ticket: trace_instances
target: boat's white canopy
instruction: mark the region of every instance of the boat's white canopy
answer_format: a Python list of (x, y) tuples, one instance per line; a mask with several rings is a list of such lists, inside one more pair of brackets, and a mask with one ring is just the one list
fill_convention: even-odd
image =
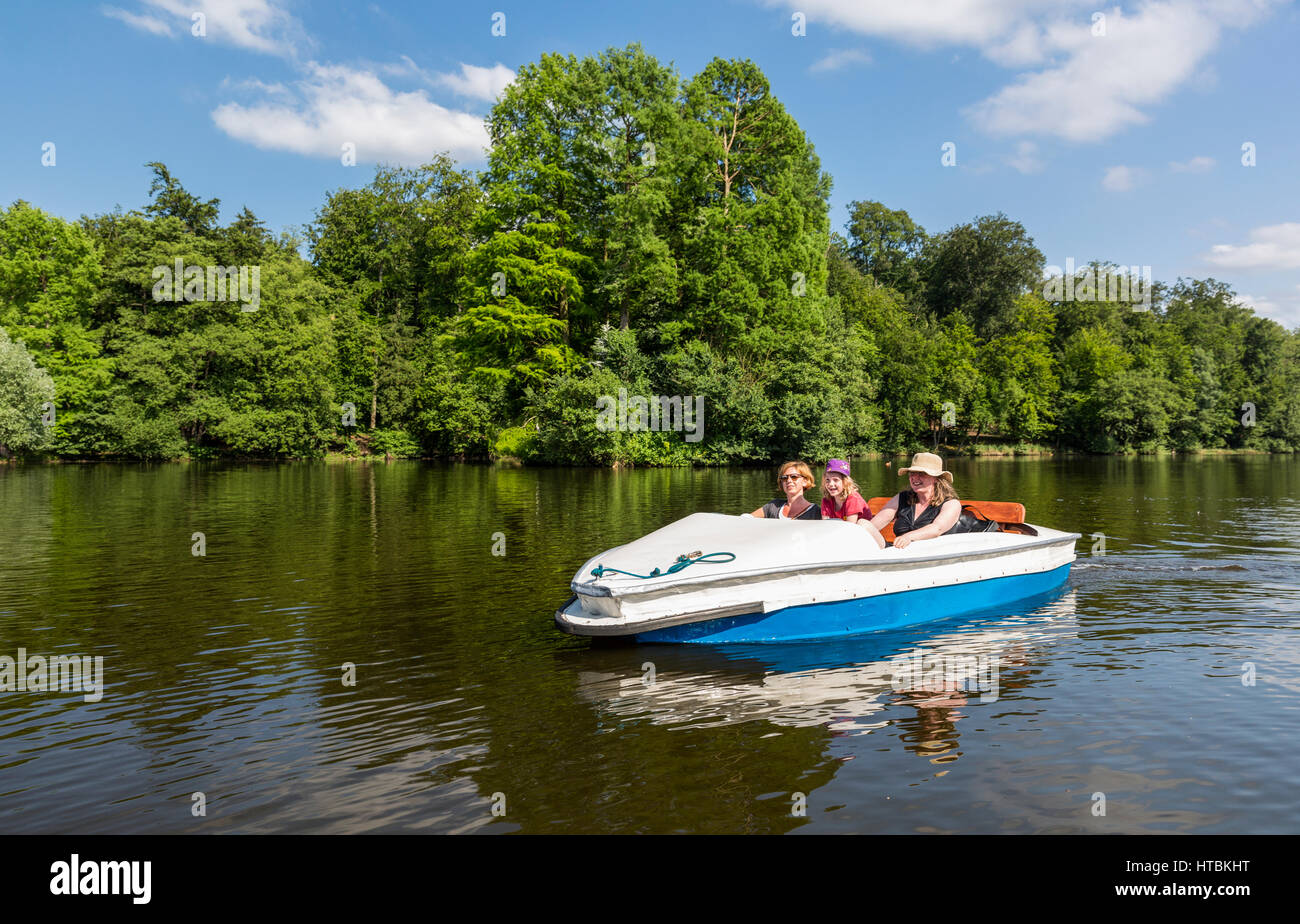
[[(693, 553), (732, 552), (738, 557), (731, 565), (701, 563), (692, 565), (666, 578), (673, 581), (719, 571), (760, 570), (789, 566), (794, 563), (860, 560), (882, 554), (864, 528), (841, 521), (807, 521), (763, 519), (713, 513), (695, 513), (669, 524), (627, 544), (601, 553), (583, 565), (574, 580), (613, 588), (646, 583), (641, 579), (613, 573), (594, 579), (590, 572), (599, 565), (647, 576), (655, 567), (665, 572), (681, 555)], [(655, 582), (664, 582), (664, 577), (648, 579)]]
[[(763, 519), (713, 513), (694, 513), (629, 543), (601, 553), (586, 562), (574, 577), (573, 589), (602, 595), (644, 592), (667, 585), (714, 580), (728, 575), (759, 574), (844, 563), (923, 561), (958, 557), (975, 552), (1006, 550), (1035, 542), (1034, 537), (1011, 533), (956, 534), (912, 544), (907, 550), (879, 549), (863, 527), (837, 520), (804, 521)], [(728, 564), (697, 563), (672, 574), (664, 574), (680, 555), (694, 553), (732, 552), (737, 558)], [(662, 575), (649, 579), (607, 573), (598, 578), (591, 573), (598, 565), (645, 576), (658, 567)]]
[[(1007, 532), (955, 534), (912, 543), (904, 549), (878, 547), (863, 527), (838, 521), (796, 521), (761, 519), (697, 512), (627, 544), (598, 554), (583, 565), (570, 584), (576, 597), (557, 614), (557, 620), (568, 632), (613, 635), (818, 603), (828, 603), (1051, 571), (1073, 561), (1076, 535), (1037, 526), (1038, 536)], [(696, 562), (674, 573), (666, 573), (679, 556), (731, 552), (736, 559), (722, 563)], [(591, 573), (598, 566), (632, 574)], [(661, 575), (646, 578), (657, 567)]]

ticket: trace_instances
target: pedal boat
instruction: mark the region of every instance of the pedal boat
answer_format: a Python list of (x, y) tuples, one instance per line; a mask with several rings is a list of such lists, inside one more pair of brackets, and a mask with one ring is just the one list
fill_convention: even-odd
[(639, 642), (697, 643), (776, 642), (822, 639), (895, 628), (995, 608), (1053, 590), (1066, 581), (1080, 535), (1022, 523), (1003, 523), (1004, 531), (956, 534), (913, 542), (906, 549), (878, 548), (863, 528), (840, 521), (799, 521), (760, 519), (712, 513), (694, 513), (632, 542), (600, 553), (584, 563), (570, 583), (574, 595), (554, 616), (558, 628), (573, 635), (631, 638)]

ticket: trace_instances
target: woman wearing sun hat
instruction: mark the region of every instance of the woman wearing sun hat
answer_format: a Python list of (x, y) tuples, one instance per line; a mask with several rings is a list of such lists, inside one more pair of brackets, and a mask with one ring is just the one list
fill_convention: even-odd
[(881, 530), (892, 521), (895, 535), (894, 545), (895, 549), (904, 549), (914, 541), (933, 538), (952, 532), (962, 532), (958, 522), (962, 515), (961, 503), (953, 487), (951, 472), (943, 469), (943, 460), (935, 454), (922, 452), (914, 455), (910, 466), (899, 469), (899, 475), (907, 475), (910, 489), (892, 497), (873, 519), (872, 524)]

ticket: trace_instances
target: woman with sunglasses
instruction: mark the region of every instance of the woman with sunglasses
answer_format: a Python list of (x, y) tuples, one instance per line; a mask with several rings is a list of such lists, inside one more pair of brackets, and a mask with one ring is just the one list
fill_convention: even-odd
[(803, 462), (792, 461), (784, 464), (779, 470), (778, 484), (786, 497), (775, 499), (752, 513), (753, 518), (766, 518), (812, 520), (822, 519), (820, 507), (804, 498), (803, 492), (814, 484), (811, 468)]

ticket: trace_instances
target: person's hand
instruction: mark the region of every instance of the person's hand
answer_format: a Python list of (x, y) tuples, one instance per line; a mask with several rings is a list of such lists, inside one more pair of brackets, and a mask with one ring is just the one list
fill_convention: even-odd
[(911, 537), (905, 534), (905, 535), (895, 538), (894, 543), (894, 548), (899, 549), (904, 549), (910, 545), (912, 541)]

